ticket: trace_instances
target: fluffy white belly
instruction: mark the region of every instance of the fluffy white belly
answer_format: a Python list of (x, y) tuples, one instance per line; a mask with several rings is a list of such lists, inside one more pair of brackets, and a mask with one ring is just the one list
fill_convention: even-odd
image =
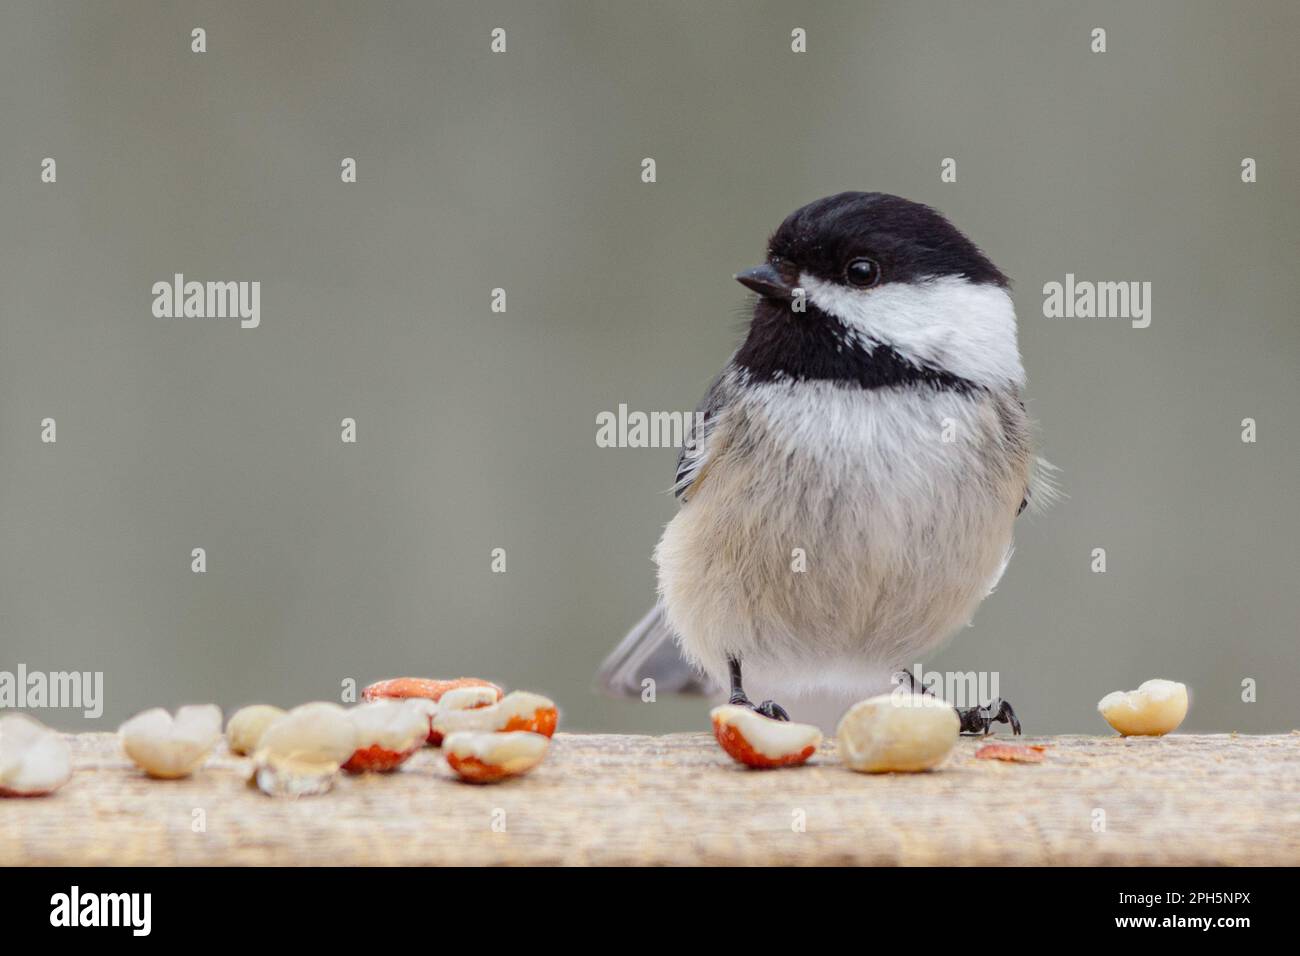
[(1017, 509), (1025, 490), (1029, 464), (1023, 409), (1014, 400), (928, 389), (864, 390), (825, 383), (780, 382), (750, 388), (718, 419), (705, 444), (706, 463), (687, 503), (666, 528), (655, 554), (667, 615), (687, 657), (725, 687), (728, 655), (741, 658), (750, 696), (837, 694), (849, 697), (887, 690), (889, 675), (948, 638), (968, 621), (1005, 566)]

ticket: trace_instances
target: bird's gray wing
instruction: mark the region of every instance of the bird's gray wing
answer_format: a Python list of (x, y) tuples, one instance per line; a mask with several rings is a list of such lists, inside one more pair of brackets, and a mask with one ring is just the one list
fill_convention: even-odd
[(596, 676), (596, 686), (602, 692), (611, 696), (640, 696), (644, 689), (643, 682), (648, 678), (653, 679), (656, 693), (705, 694), (713, 692), (714, 688), (682, 656), (673, 635), (666, 622), (662, 605), (657, 603), (628, 633), (602, 664)]
[(709, 461), (709, 440), (719, 416), (729, 403), (733, 390), (733, 369), (730, 362), (720, 375), (713, 381), (692, 417), (688, 438), (679, 455), (673, 489), (675, 496), (685, 503), (699, 481), (704, 477)]
[[(1054, 477), (1057, 468), (1041, 457), (1031, 455), (1029, 472), (1026, 487), (1016, 513), (1017, 517), (1028, 509), (1035, 512), (1042, 512), (1060, 496)], [(1032, 447), (1030, 435), (1031, 424), (1024, 401), (1018, 389), (998, 402), (996, 407), (1000, 417), (1006, 439), (1014, 447), (1026, 450)]]

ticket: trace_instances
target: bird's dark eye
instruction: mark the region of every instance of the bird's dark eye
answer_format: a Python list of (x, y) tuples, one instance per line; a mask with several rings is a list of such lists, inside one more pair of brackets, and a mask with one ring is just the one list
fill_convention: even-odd
[(851, 260), (845, 268), (845, 277), (849, 284), (864, 288), (876, 285), (880, 279), (881, 271), (878, 263), (869, 258), (862, 257)]

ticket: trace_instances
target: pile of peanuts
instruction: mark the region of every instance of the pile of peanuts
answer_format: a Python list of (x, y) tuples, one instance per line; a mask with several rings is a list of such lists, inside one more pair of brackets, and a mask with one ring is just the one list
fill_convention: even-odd
[[(954, 706), (936, 697), (898, 690), (853, 704), (840, 720), (836, 732), (841, 763), (849, 769), (869, 773), (928, 771), (940, 764), (956, 744), (961, 726)], [(802, 765), (814, 754), (822, 738), (816, 726), (776, 720), (740, 706), (724, 705), (711, 711), (714, 734), (722, 749), (738, 762), (750, 768), (767, 769)], [(1156, 678), (1144, 683), (1135, 691), (1109, 693), (1098, 704), (1099, 713), (1123, 736), (1160, 736), (1178, 728), (1188, 711), (1188, 696), (1185, 684)], [(1001, 744), (980, 749), (975, 757), (1030, 763), (1042, 763), (1044, 747)]]
[[(425, 745), (439, 747), (446, 762), (462, 781), (488, 784), (527, 773), (543, 761), (558, 723), (558, 710), (552, 699), (520, 690), (505, 694), (498, 685), (474, 678), (443, 680), (407, 677), (381, 681), (362, 690), (363, 703), (349, 708), (330, 702), (310, 702), (287, 711), (263, 703), (238, 709), (226, 724), (225, 737), (230, 752), (251, 758), (251, 783), (270, 796), (298, 797), (328, 792), (340, 774), (393, 772)], [(222, 737), (220, 707), (210, 704), (182, 706), (173, 714), (159, 707), (144, 711), (122, 724), (118, 732), (125, 754), (151, 778), (174, 779), (189, 776), (200, 768)], [(55, 791), (71, 777), (70, 751), (62, 736), (27, 715), (15, 714), (0, 718), (0, 796), (39, 796)]]
[[(241, 708), (227, 722), (224, 736), (231, 752), (251, 758), (251, 782), (268, 795), (295, 797), (329, 792), (340, 774), (394, 772), (424, 745), (439, 747), (448, 766), (465, 782), (492, 783), (525, 774), (543, 762), (559, 719), (554, 701), (528, 691), (505, 692), (495, 684), (474, 678), (444, 680), (406, 677), (380, 681), (363, 689), (363, 702), (349, 709), (330, 702), (307, 703), (288, 711), (262, 704)], [(860, 701), (847, 711), (836, 728), (841, 762), (851, 770), (870, 773), (926, 771), (943, 762), (959, 736), (959, 720), (951, 704), (928, 695), (896, 692)], [(212, 704), (183, 706), (173, 714), (159, 707), (138, 714), (120, 726), (119, 735), (126, 755), (151, 778), (172, 779), (189, 776), (203, 764), (222, 736), (222, 710)], [(41, 796), (58, 790), (73, 774), (70, 750), (63, 736), (23, 713), (0, 716), (0, 796)], [(741, 706), (725, 705), (710, 711), (715, 738), (729, 756), (750, 768), (791, 767), (807, 762), (823, 737), (816, 726), (775, 720)], [(1181, 683), (1158, 679), (1145, 682), (1135, 691), (1108, 693), (1097, 705), (1103, 717), (1122, 735), (1162, 735), (1179, 727), (1188, 710), (1188, 689)], [(1044, 748), (995, 745), (975, 755), (1004, 760), (1041, 763)]]

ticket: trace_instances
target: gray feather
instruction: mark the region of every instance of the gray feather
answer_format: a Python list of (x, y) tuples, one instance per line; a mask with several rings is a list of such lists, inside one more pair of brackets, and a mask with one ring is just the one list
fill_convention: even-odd
[(692, 430), (689, 439), (680, 452), (673, 487), (674, 494), (684, 504), (689, 496), (687, 491), (699, 475), (708, 460), (708, 440), (719, 415), (725, 411), (731, 397), (731, 386), (727, 375), (731, 367), (730, 362), (721, 374), (714, 380), (692, 416)]
[(629, 632), (602, 664), (596, 676), (596, 685), (600, 691), (611, 696), (640, 696), (643, 691), (643, 681), (647, 678), (654, 679), (656, 693), (707, 694), (714, 692), (714, 688), (682, 657), (675, 639), (666, 623), (662, 606), (657, 604)]

